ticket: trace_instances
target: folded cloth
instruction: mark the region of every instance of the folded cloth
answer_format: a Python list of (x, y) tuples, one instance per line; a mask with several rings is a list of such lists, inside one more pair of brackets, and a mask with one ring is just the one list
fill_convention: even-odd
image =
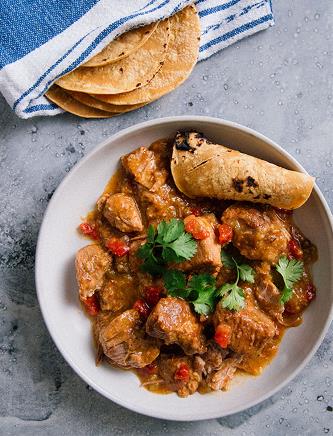
[(43, 96), (48, 88), (60, 77), (74, 69), (100, 51), (113, 39), (132, 28), (143, 25), (168, 17), (190, 4), (194, 3), (200, 16), (202, 35), (198, 61), (205, 59), (227, 46), (243, 38), (274, 24), (270, 0), (121, 0), (36, 0), (21, 0), (17, 3), (10, 0), (0, 0), (0, 91), (18, 116), (24, 118), (41, 115), (54, 115), (63, 111)]

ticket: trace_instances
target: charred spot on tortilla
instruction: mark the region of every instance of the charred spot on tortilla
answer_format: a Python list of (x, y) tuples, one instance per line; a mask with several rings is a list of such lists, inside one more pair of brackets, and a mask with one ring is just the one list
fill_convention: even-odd
[(263, 198), (267, 200), (271, 198), (273, 196), (269, 194), (264, 193), (266, 194), (263, 194)]
[(248, 176), (247, 179), (247, 186), (250, 187), (258, 187), (258, 183), (255, 180), (255, 179), (250, 176)]
[(243, 192), (243, 188), (244, 180), (236, 178), (233, 178), (232, 180), (233, 186), (236, 191), (240, 193)]
[(141, 85), (140, 81), (139, 83), (137, 83), (136, 87), (142, 86)]
[[(177, 132), (174, 142), (175, 142), (175, 146), (177, 150), (184, 151), (188, 151), (192, 153), (196, 150), (197, 147), (201, 146), (205, 139), (202, 133), (198, 132), (194, 130), (190, 130), (188, 131), (181, 131)], [(196, 147), (191, 146), (191, 138), (192, 134), (195, 139), (199, 139), (196, 143)]]

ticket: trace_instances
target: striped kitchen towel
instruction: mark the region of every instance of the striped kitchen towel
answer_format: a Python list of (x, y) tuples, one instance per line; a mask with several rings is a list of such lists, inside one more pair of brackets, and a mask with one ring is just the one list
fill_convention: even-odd
[(270, 0), (102, 0), (22, 0), (18, 1), (0, 0), (0, 90), (17, 115), (24, 118), (40, 115), (54, 115), (63, 111), (43, 97), (46, 91), (58, 78), (74, 69), (97, 53), (114, 38), (133, 27), (143, 25), (170, 16), (189, 4), (195, 3), (200, 17), (202, 34), (198, 61), (203, 60), (232, 43), (268, 27), (274, 24)]

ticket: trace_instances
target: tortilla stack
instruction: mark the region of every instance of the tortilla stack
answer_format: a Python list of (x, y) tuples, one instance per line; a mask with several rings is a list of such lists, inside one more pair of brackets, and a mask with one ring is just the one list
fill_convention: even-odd
[(157, 22), (146, 26), (133, 29), (121, 35), (117, 38), (109, 43), (106, 47), (83, 65), (85, 67), (103, 66), (120, 60), (130, 55), (143, 45), (151, 36), (158, 26), (159, 22)]
[(170, 29), (169, 20), (167, 19), (160, 23), (151, 37), (137, 50), (129, 56), (116, 62), (100, 67), (80, 67), (59, 79), (56, 84), (63, 88), (68, 90), (99, 94), (112, 94), (126, 92), (143, 86), (149, 82), (163, 65), (168, 45), (170, 33)]
[(181, 11), (170, 18), (171, 30), (169, 45), (163, 66), (157, 73), (149, 83), (144, 86), (129, 92), (119, 94), (101, 95), (96, 95), (93, 97), (111, 104), (120, 105), (137, 104), (150, 102), (155, 100), (168, 93), (184, 82), (189, 76), (197, 61), (199, 49), (200, 31), (200, 21), (196, 9), (192, 6), (188, 6)]

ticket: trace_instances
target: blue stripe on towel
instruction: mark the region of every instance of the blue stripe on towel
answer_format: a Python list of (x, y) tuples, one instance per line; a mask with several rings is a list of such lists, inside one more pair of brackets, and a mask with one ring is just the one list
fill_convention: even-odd
[(217, 6), (203, 10), (200, 10), (199, 15), (200, 18), (205, 16), (210, 15), (215, 13), (229, 8), (235, 5), (241, 1), (242, 0), (233, 0), (227, 3), (221, 4)]
[[(0, 90), (18, 115), (25, 118), (35, 115), (54, 114), (60, 111), (56, 104), (51, 104), (44, 96), (45, 91), (60, 77), (68, 73), (83, 63), (94, 53), (103, 48), (106, 43), (128, 29), (170, 16), (189, 4), (194, 0), (117, 0), (32, 0), (0, 0)], [(271, 0), (195, 0), (201, 24), (201, 44), (199, 52), (199, 61), (205, 59), (217, 51), (244, 37), (266, 28), (274, 23), (271, 6)]]
[(220, 36), (200, 47), (199, 52), (202, 52), (206, 50), (215, 45), (227, 40), (252, 28), (267, 21), (272, 20), (273, 18), (272, 14), (269, 14), (265, 16), (236, 28), (229, 32)]
[(96, 4), (99, 0), (77, 0), (74, 2), (70, 0), (0, 0), (1, 4), (0, 25), (0, 39), (1, 43), (0, 58), (0, 68), (9, 63), (13, 62), (27, 54), (62, 32), (81, 17)]
[[(59, 78), (68, 73), (81, 64), (84, 60), (108, 34), (115, 30), (120, 26), (131, 19), (140, 15), (148, 14), (165, 6), (165, 4), (169, 3), (169, 0), (165, 0), (156, 7), (147, 11), (138, 12), (130, 16), (125, 17), (115, 22), (110, 25), (99, 34), (95, 39), (75, 61), (64, 70), (60, 73), (47, 82), (36, 98), (38, 98), (45, 93), (49, 86), (55, 81)], [(44, 73), (35, 83), (35, 84), (22, 94), (15, 102), (13, 108), (15, 109), (20, 102), (32, 92), (53, 69), (75, 48), (88, 35), (86, 35), (78, 41), (73, 47)], [(147, 6), (152, 4), (155, 2), (150, 2)]]

